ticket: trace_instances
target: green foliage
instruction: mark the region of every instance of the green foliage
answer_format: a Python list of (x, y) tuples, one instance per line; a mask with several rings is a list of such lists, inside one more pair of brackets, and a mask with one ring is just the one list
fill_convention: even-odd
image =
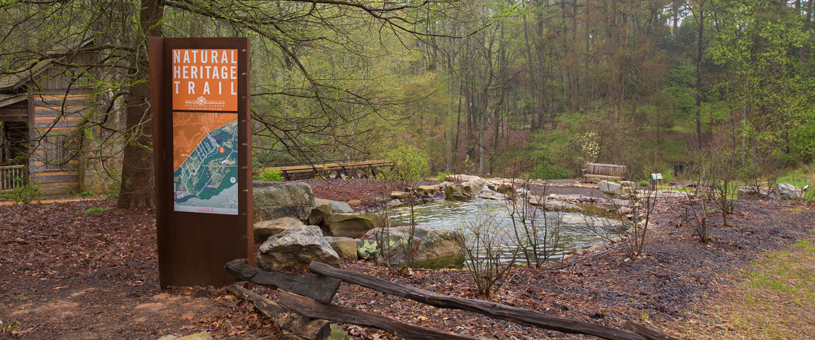
[(89, 215), (92, 214), (109, 210), (112, 208), (108, 207), (91, 207), (81, 211), (81, 214)]
[(540, 164), (534, 168), (533, 177), (539, 179), (563, 179), (574, 178), (574, 173), (568, 170), (555, 165), (550, 165)]
[(118, 198), (119, 196), (120, 191), (121, 187), (121, 182), (119, 181), (115, 181), (111, 183), (111, 185), (107, 187), (108, 191), (107, 196), (109, 198)]
[(429, 173), (428, 161), (428, 157), (426, 153), (412, 145), (403, 145), (387, 154), (387, 159), (393, 163), (393, 168), (383, 168), (377, 177), (388, 180), (409, 182), (420, 181)]
[(439, 172), (438, 174), (437, 172), (436, 179), (439, 181), (445, 181), (445, 178), (451, 175), (453, 175), (452, 174), (445, 172)]
[(80, 197), (84, 198), (91, 197), (95, 195), (95, 192), (92, 190), (85, 190), (79, 194), (80, 196)]
[(16, 177), (14, 180), (16, 188), (12, 190), (12, 192), (8, 194), (2, 194), (0, 197), (10, 200), (15, 203), (19, 203), (28, 204), (35, 201), (39, 202), (36, 197), (41, 196), (43, 192), (41, 188), (41, 181), (38, 180), (36, 183), (25, 183), (25, 179), (21, 177)]
[(281, 171), (278, 169), (274, 168), (270, 168), (268, 169), (257, 176), (257, 179), (263, 181), (283, 181), (285, 180), (283, 176), (281, 175)]
[(649, 181), (645, 180), (642, 180), (638, 182), (639, 185), (645, 187), (651, 186), (650, 185)]

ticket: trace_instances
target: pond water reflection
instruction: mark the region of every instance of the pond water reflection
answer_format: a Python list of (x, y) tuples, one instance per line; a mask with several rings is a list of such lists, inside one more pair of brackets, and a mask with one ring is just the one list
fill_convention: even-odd
[[(463, 202), (446, 201), (442, 199), (414, 206), (416, 224), (431, 228), (462, 231), (468, 237), (467, 220), (484, 219), (487, 214), (492, 215), (497, 226), (507, 232), (508, 238), (501, 243), (502, 260), (507, 261), (511, 259), (512, 254), (517, 248), (516, 243), (512, 241), (514, 231), (509, 209), (504, 201), (490, 200), (475, 198), (469, 201)], [(596, 245), (606, 243), (606, 237), (619, 235), (625, 230), (619, 220), (589, 216), (578, 213), (556, 212), (547, 212), (546, 217), (550, 226), (556, 223), (560, 218), (560, 237), (557, 248), (549, 261), (560, 261), (564, 255), (575, 253), (578, 249), (586, 249)], [(390, 216), (392, 225), (404, 224), (410, 221), (410, 207), (402, 206), (391, 209)], [(536, 225), (543, 225), (543, 211), (538, 210)], [(523, 261), (523, 256), (519, 253), (518, 258)]]

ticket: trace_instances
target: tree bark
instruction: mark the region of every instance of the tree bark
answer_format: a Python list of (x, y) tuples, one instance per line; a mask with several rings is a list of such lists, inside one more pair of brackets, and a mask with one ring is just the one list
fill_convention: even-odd
[(141, 0), (140, 22), (141, 38), (132, 62), (133, 70), (133, 83), (126, 101), (126, 120), (125, 143), (121, 181), (121, 187), (117, 207), (126, 209), (145, 208), (155, 208), (153, 172), (151, 111), (149, 103), (150, 87), (147, 79), (149, 74), (146, 37), (151, 36), (161, 36), (162, 32), (161, 21), (163, 17), (163, 8), (161, 0)]
[(701, 150), (703, 146), (702, 139), (700, 111), (701, 111), (701, 91), (702, 83), (701, 68), (703, 48), (702, 49), (704, 26), (704, 1), (698, 1), (697, 3), (698, 15), (696, 15), (696, 20), (698, 20), (698, 31), (695, 49), (696, 55), (695, 61), (696, 65), (696, 94), (695, 92), (696, 106), (695, 118), (697, 145), (698, 149)]

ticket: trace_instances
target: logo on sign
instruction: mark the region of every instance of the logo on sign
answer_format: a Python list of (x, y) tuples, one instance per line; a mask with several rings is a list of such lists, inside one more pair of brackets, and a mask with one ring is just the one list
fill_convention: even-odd
[(185, 100), (184, 102), (188, 107), (200, 109), (205, 108), (222, 108), (226, 105), (224, 101), (211, 100), (207, 100), (205, 96), (200, 96), (194, 100)]

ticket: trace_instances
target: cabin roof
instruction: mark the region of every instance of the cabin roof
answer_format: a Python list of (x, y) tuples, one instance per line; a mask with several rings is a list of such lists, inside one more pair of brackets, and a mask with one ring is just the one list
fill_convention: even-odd
[[(33, 79), (37, 76), (45, 71), (55, 63), (67, 57), (67, 54), (56, 58), (32, 60), (25, 64), (29, 66), (25, 68), (20, 68), (24, 71), (2, 75), (0, 77), (0, 92), (9, 92), (14, 91)], [(88, 39), (75, 45), (71, 48), (66, 48), (67, 51), (76, 51), (91, 44), (94, 40)], [(51, 51), (50, 53), (58, 53), (58, 51)]]
[(0, 77), (0, 91), (6, 92), (15, 90), (47, 69), (52, 65), (55, 59), (50, 59), (36, 62), (27, 70), (22, 72), (10, 74)]

